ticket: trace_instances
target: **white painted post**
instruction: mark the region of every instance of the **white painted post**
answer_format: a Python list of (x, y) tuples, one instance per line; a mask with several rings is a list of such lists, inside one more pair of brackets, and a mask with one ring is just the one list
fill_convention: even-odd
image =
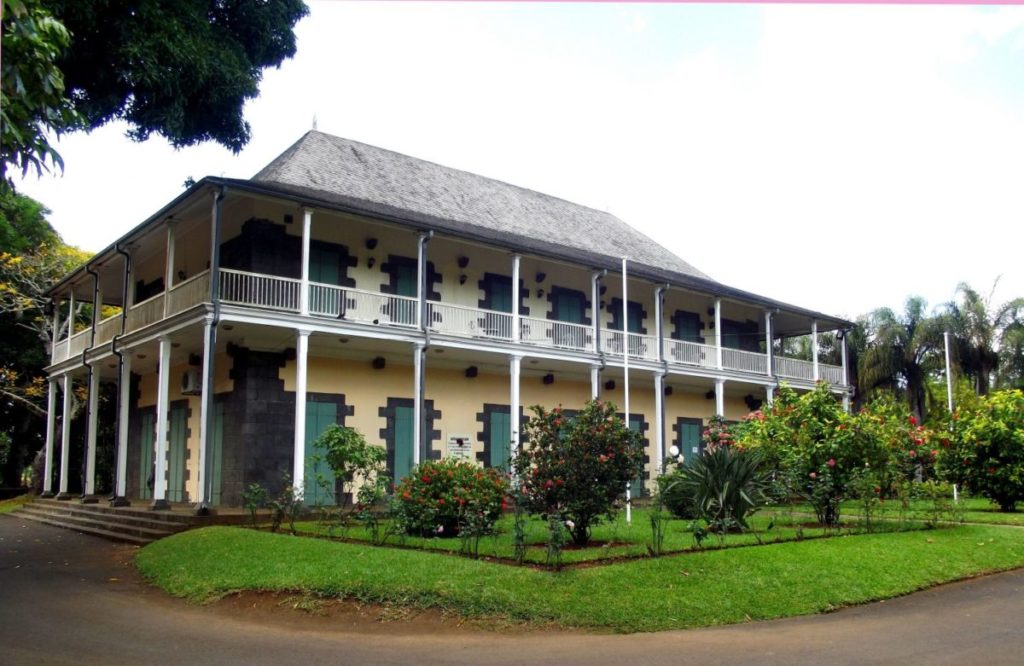
[(720, 417), (724, 417), (724, 389), (725, 379), (721, 378), (715, 378), (715, 385), (716, 414)]
[(773, 343), (772, 320), (772, 314), (769, 310), (764, 313), (765, 321), (765, 333), (766, 355), (766, 373), (769, 377), (773, 376), (774, 367)]
[(950, 333), (944, 330), (944, 344), (947, 393), (947, 404), (948, 410), (952, 415), (954, 406), (953, 399), (953, 391), (951, 365), (950, 346)]
[(519, 419), (520, 407), (521, 365), (522, 357), (518, 355), (510, 355), (509, 359), (510, 363), (510, 449), (512, 458), (516, 458), (520, 441), (519, 432), (521, 424)]
[(722, 337), (721, 324), (721, 299), (716, 297), (714, 306), (715, 314), (715, 334), (716, 356), (716, 366), (720, 371), (723, 367)]
[(305, 469), (305, 440), (308, 364), (308, 342), (311, 331), (298, 329), (296, 333), (296, 351), (295, 418), (293, 448), (293, 468), (292, 477), (294, 490), (297, 496), (304, 491), (305, 485), (304, 473)]
[(820, 379), (819, 362), (819, 352), (818, 329), (818, 325), (817, 320), (812, 320), (812, 353), (813, 375), (813, 379), (816, 383)]
[(413, 438), (414, 442), (413, 457), (413, 464), (417, 465), (421, 462), (424, 436), (423, 427), (424, 397), (423, 393), (424, 383), (424, 368), (425, 344), (417, 341), (414, 345), (414, 417)]
[(516, 343), (520, 342), (521, 338), (520, 292), (519, 286), (520, 278), (520, 264), (521, 258), (519, 254), (513, 254), (512, 275), (512, 341)]
[[(663, 306), (664, 296), (667, 285), (662, 286), (657, 286), (654, 291), (655, 303), (655, 314), (657, 346), (657, 358), (659, 362), (664, 362), (664, 346), (663, 335), (664, 331), (663, 318)], [(662, 460), (659, 456), (658, 461)]]
[(59, 479), (59, 491), (56, 499), (64, 500), (70, 499), (68, 492), (68, 476), (69, 458), (72, 397), (73, 384), (70, 374), (64, 374), (62, 380), (62, 418), (61, 449)]
[(157, 398), (156, 441), (154, 460), (154, 475), (153, 498), (151, 509), (156, 510), (169, 509), (169, 504), (166, 499), (168, 442), (169, 436), (168, 420), (171, 340), (166, 336), (160, 336), (159, 341), (159, 356)]
[(57, 386), (56, 379), (51, 377), (48, 381), (48, 392), (45, 453), (43, 485), (42, 497), (52, 497), (53, 455), (56, 421), (56, 398)]
[(591, 387), (591, 400), (597, 400), (600, 396), (600, 381), (601, 365), (593, 364), (590, 369)]
[(841, 369), (843, 384), (848, 387), (850, 384), (848, 373), (848, 344), (847, 339), (850, 331), (842, 331), (840, 347), (841, 355)]
[(301, 272), (300, 295), (300, 314), (303, 316), (309, 316), (310, 284), (309, 274), (310, 270), (310, 256), (311, 224), (313, 211), (307, 208), (303, 210), (303, 222), (301, 246)]
[(211, 498), (207, 496), (207, 461), (210, 441), (212, 436), (209, 429), (213, 398), (212, 392), (209, 387), (213, 349), (210, 344), (213, 325), (213, 319), (210, 317), (205, 319), (203, 331), (202, 388), (200, 399), (200, 427), (199, 456), (197, 478), (197, 502), (200, 507), (204, 507)]
[(774, 397), (774, 386), (766, 386), (766, 405), (770, 407), (773, 403)]
[(175, 220), (167, 220), (167, 239), (164, 294), (163, 309), (165, 318), (171, 314), (170, 309), (170, 304), (169, 293), (173, 286), (175, 255), (175, 236), (174, 232)]
[(88, 401), (88, 411), (86, 451), (86, 473), (83, 494), (89, 497), (95, 493), (95, 476), (98, 416), (98, 400), (100, 389), (100, 380), (99, 369), (94, 367), (90, 374)]
[[(123, 363), (121, 371), (117, 443), (118, 448), (117, 461), (116, 498), (126, 498), (127, 453), (128, 447), (131, 364), (131, 356), (126, 349), (123, 356)], [(145, 479), (141, 479), (139, 483), (145, 483)]]
[[(630, 425), (630, 402), (629, 379), (629, 357), (628, 306), (627, 263), (627, 258), (623, 257), (622, 262), (622, 322), (623, 344), (624, 374), (624, 394), (625, 423), (628, 429)], [(626, 521), (627, 525), (631, 524), (631, 492), (630, 483), (626, 485)]]

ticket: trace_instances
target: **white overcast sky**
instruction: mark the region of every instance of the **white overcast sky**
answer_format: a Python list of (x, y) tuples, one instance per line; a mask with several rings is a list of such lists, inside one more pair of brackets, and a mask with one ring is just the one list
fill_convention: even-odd
[(320, 130), (521, 185), (614, 213), (721, 282), (802, 306), (850, 318), (884, 305), (899, 308), (910, 293), (925, 296), (933, 305), (951, 299), (960, 280), (986, 293), (1001, 274), (995, 302), (1024, 295), (1024, 190), (1024, 7), (797, 6), (311, 2), (311, 14), (297, 26), (298, 54), (263, 78), (260, 98), (245, 107), (254, 138), (239, 156), (212, 144), (174, 152), (161, 138), (133, 144), (119, 125), (67, 137), (58, 145), (67, 165), (63, 176), (30, 177), (18, 186), (53, 209), (51, 220), (67, 242), (95, 251), (109, 244), (182, 191), (185, 178), (215, 175), (248, 178), (310, 128), (315, 115)]

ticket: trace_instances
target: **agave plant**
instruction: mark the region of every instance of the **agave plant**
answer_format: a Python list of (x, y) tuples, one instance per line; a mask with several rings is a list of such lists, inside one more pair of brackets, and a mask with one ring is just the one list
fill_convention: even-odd
[(771, 475), (762, 466), (760, 452), (732, 446), (708, 447), (701, 455), (692, 458), (665, 479), (661, 489), (666, 505), (678, 515), (678, 509), (704, 520), (716, 531), (727, 531), (737, 529), (749, 529), (747, 519), (765, 503)]

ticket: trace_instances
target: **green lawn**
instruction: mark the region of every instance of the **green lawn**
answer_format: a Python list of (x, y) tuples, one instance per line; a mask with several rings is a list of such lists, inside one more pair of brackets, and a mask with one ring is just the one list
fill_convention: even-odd
[[(1024, 512), (1005, 513), (1000, 511), (998, 506), (984, 498), (961, 497), (964, 522), (975, 523), (1024, 526)], [(926, 516), (928, 504), (925, 500), (915, 500), (910, 503), (906, 518), (910, 520), (923, 520)], [(841, 504), (841, 515), (844, 520), (857, 518), (861, 512), (859, 504), (855, 501), (846, 501)], [(890, 500), (883, 503), (879, 518), (896, 519), (899, 514), (896, 501)], [(792, 507), (793, 511), (813, 515), (813, 509), (807, 504), (797, 504)], [(769, 513), (785, 514), (788, 509), (784, 506), (769, 506), (764, 510)]]
[[(647, 557), (652, 540), (649, 509), (635, 508), (631, 524), (626, 524), (624, 512), (618, 512), (616, 520), (593, 527), (591, 543), (600, 545), (583, 549), (565, 549), (562, 554), (563, 563), (568, 564), (615, 558)], [(819, 537), (828, 534), (823, 528), (805, 524), (814, 521), (806, 516), (766, 515), (755, 514), (750, 521), (753, 532), (726, 535), (721, 538), (712, 534), (702, 544), (703, 549), (743, 546), (796, 540), (799, 531), (803, 538)], [(480, 557), (513, 558), (513, 517), (507, 514), (497, 522), (497, 535), (481, 539), (479, 549)], [(689, 551), (697, 548), (689, 526), (691, 521), (672, 518), (665, 527), (664, 553)], [(343, 531), (315, 521), (298, 522), (296, 528), (299, 533), (322, 536), (343, 537), (348, 540), (370, 542), (370, 535), (362, 526), (354, 525)], [(543, 565), (546, 561), (547, 524), (544, 520), (533, 519), (527, 523), (526, 539), (529, 546), (525, 560)], [(387, 544), (448, 552), (459, 552), (461, 544), (458, 538), (425, 538), (395, 535), (388, 538)]]
[(935, 584), (984, 573), (1024, 566), (1024, 530), (972, 525), (949, 529), (838, 537), (755, 547), (705, 551), (552, 572), (409, 549), (382, 548), (226, 527), (214, 527), (185, 532), (153, 543), (139, 552), (136, 563), (144, 576), (173, 595), (202, 601), (240, 590), (284, 591), (442, 609), (468, 617), (482, 617), (624, 632), (676, 629), (807, 614), (908, 593)]
[(31, 494), (27, 494), (0, 501), (0, 515), (12, 512), (16, 510), (25, 504), (33, 500), (35, 496)]

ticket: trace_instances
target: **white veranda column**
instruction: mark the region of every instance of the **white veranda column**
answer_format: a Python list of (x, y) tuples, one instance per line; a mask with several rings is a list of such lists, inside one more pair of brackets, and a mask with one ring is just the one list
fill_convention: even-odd
[(518, 355), (511, 355), (509, 359), (510, 363), (510, 449), (513, 460), (518, 452), (520, 440), (519, 435), (521, 425), (519, 417), (520, 409), (520, 395), (521, 363), (522, 357)]
[(422, 459), (422, 454), (425, 449), (424, 442), (426, 438), (423, 425), (424, 409), (424, 377), (425, 343), (414, 343), (414, 391), (413, 464), (418, 465)]
[(715, 390), (716, 414), (720, 417), (724, 417), (724, 391), (725, 379), (717, 378), (715, 381)]
[(600, 384), (601, 370), (601, 365), (593, 364), (590, 369), (591, 389), (591, 399), (596, 400), (600, 398), (600, 392), (601, 388)]
[(310, 273), (310, 246), (311, 234), (312, 210), (308, 209), (303, 209), (303, 222), (301, 252), (300, 310), (300, 314), (304, 316), (309, 315), (310, 289), (309, 285), (310, 281), (309, 275)]
[(83, 494), (89, 496), (95, 494), (95, 476), (98, 416), (98, 400), (100, 389), (100, 377), (98, 368), (94, 368), (90, 374), (90, 382), (88, 398), (87, 446), (86, 455), (86, 473)]
[(766, 405), (770, 407), (773, 403), (774, 399), (774, 392), (775, 390), (773, 386), (767, 386), (765, 390), (766, 396)]
[[(117, 470), (115, 494), (115, 502), (121, 504), (127, 493), (126, 486), (129, 421), (131, 363), (131, 356), (126, 350), (123, 355), (123, 362), (121, 368), (118, 405), (117, 460)], [(144, 483), (146, 479), (141, 479), (139, 483)]]
[(766, 373), (769, 377), (773, 376), (774, 372), (773, 337), (772, 313), (769, 311), (764, 312), (765, 326), (765, 337), (766, 359)]
[(167, 478), (166, 480), (169, 430), (168, 425), (170, 366), (171, 340), (167, 337), (162, 336), (159, 341), (159, 356), (157, 398), (156, 433), (156, 444), (154, 458), (154, 472), (153, 497), (151, 508), (156, 510), (170, 508), (166, 498)]
[(175, 246), (174, 220), (167, 221), (165, 272), (165, 279), (163, 309), (165, 318), (171, 314), (170, 309), (170, 301), (168, 295), (173, 286), (174, 282)]
[(200, 507), (206, 506), (210, 499), (207, 495), (207, 460), (211, 435), (209, 431), (210, 420), (213, 398), (210, 381), (212, 357), (213, 351), (211, 347), (211, 335), (213, 327), (213, 318), (206, 318), (203, 330), (202, 387), (200, 402), (200, 427), (199, 456), (197, 478), (197, 500)]
[(44, 474), (42, 488), (44, 497), (52, 497), (53, 455), (56, 420), (56, 403), (57, 383), (55, 378), (49, 378), (48, 383), (48, 390), (45, 451)]
[(812, 323), (812, 352), (813, 374), (813, 380), (817, 382), (820, 378), (819, 365), (819, 352), (818, 325), (815, 319)]
[(716, 297), (714, 307), (715, 329), (716, 363), (717, 369), (722, 369), (723, 365), (722, 339), (721, 320), (721, 299)]
[(656, 371), (654, 375), (655, 405), (655, 457), (651, 465), (652, 474), (658, 474), (662, 469), (665, 456), (664, 449), (665, 417), (664, 401), (665, 395), (665, 377), (663, 371)]
[(520, 280), (520, 266), (521, 258), (519, 254), (513, 254), (512, 275), (512, 342), (519, 342), (521, 339), (521, 335), (520, 294), (519, 284)]
[(62, 379), (62, 389), (63, 393), (62, 400), (61, 445), (60, 467), (59, 474), (59, 491), (56, 499), (69, 499), (68, 490), (68, 477), (69, 457), (73, 383), (70, 374), (65, 374)]
[(304, 491), (305, 485), (304, 475), (305, 469), (306, 412), (307, 394), (308, 360), (308, 345), (310, 330), (298, 330), (296, 344), (295, 411), (292, 478), (294, 490), (297, 498)]

